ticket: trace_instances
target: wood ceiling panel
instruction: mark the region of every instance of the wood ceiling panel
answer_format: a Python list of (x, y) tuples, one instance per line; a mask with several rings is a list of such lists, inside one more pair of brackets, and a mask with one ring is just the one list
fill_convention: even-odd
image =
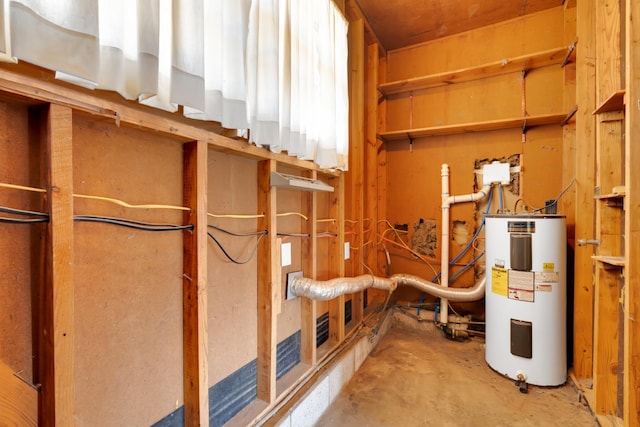
[(374, 0), (354, 0), (360, 7), (368, 22), (385, 49), (391, 50), (455, 34), (515, 18), (524, 15), (555, 7), (563, 4), (563, 0), (400, 0), (396, 1)]

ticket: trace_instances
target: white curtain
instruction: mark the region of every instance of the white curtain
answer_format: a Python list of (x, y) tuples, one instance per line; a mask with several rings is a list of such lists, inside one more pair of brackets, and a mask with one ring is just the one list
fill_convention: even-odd
[(195, 119), (219, 121), (225, 128), (249, 130), (249, 142), (315, 162), (323, 168), (347, 169), (348, 136), (347, 23), (332, 0), (1, 0), (9, 5), (9, 19), (0, 20), (10, 45), (7, 49), (14, 57), (55, 71), (58, 78), (90, 88), (116, 91), (125, 98), (173, 112), (182, 104), (185, 116)]

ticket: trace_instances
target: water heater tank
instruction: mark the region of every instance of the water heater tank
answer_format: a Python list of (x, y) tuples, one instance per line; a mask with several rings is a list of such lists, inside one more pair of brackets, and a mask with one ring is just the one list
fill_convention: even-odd
[(566, 382), (567, 369), (566, 364), (566, 218), (561, 215), (496, 215), (486, 215), (485, 231), (486, 285), (485, 297), (486, 333), (486, 361), (492, 369), (515, 380), (523, 379), (528, 383), (543, 386), (556, 386)]

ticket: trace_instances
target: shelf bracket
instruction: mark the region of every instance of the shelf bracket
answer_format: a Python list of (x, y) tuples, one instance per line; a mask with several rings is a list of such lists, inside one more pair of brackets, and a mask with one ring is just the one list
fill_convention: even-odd
[(577, 43), (577, 39), (575, 39), (573, 43), (569, 46), (568, 45), (567, 51), (560, 65), (562, 69), (564, 67), (570, 62), (572, 54), (574, 53)]
[(578, 107), (576, 104), (574, 107), (567, 115), (560, 124), (560, 126), (563, 126), (567, 124), (576, 113), (578, 111)]

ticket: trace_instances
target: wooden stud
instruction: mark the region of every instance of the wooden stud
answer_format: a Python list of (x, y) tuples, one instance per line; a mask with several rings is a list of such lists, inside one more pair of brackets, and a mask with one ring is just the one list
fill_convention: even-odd
[[(376, 136), (378, 131), (378, 94), (377, 87), (379, 76), (379, 48), (373, 43), (367, 47), (367, 58), (366, 107), (367, 111), (366, 120), (366, 141), (364, 145), (365, 171), (365, 217), (367, 221), (364, 225), (369, 231), (363, 234), (363, 251), (364, 261), (374, 275), (380, 275), (378, 264), (377, 232), (379, 201), (378, 161), (378, 153), (379, 143)], [(376, 291), (369, 290), (367, 299), (372, 300)]]
[(625, 122), (625, 183), (626, 187), (625, 206), (625, 236), (624, 251), (626, 262), (624, 277), (624, 339), (623, 418), (625, 426), (638, 425), (640, 418), (640, 328), (638, 320), (640, 316), (640, 171), (637, 166), (640, 161), (640, 146), (637, 139), (640, 134), (640, 19), (640, 2), (633, 0), (626, 0), (625, 7), (626, 40), (625, 55), (625, 85), (627, 100)]
[(194, 231), (184, 233), (183, 244), (183, 366), (184, 420), (186, 426), (209, 426), (208, 367), (207, 281), (207, 164), (208, 144), (203, 141), (194, 141), (184, 144), (184, 175), (183, 182), (184, 206), (191, 208), (184, 215), (184, 224), (194, 224)]
[(280, 266), (273, 266), (274, 252), (279, 249), (276, 244), (277, 228), (277, 189), (270, 186), (270, 172), (276, 170), (276, 160), (263, 160), (258, 165), (258, 210), (265, 214), (258, 222), (258, 230), (268, 230), (268, 235), (261, 240), (259, 247), (257, 306), (258, 313), (257, 362), (257, 398), (270, 404), (276, 400), (276, 364), (277, 332), (277, 317), (275, 313), (275, 300), (278, 293), (276, 289), (280, 284), (273, 281), (274, 269)]
[[(351, 196), (348, 201), (350, 209), (350, 218), (357, 221), (352, 229), (356, 231), (356, 237), (355, 242), (359, 250), (351, 252), (350, 256), (353, 267), (352, 275), (359, 275), (363, 274), (364, 250), (363, 245), (365, 241), (364, 230), (364, 184), (365, 116), (365, 99), (364, 86), (365, 82), (364, 55), (365, 51), (364, 44), (364, 24), (362, 19), (349, 23), (349, 76), (350, 130), (350, 140), (349, 171), (347, 175), (350, 179), (351, 187)], [(363, 318), (363, 293), (359, 292), (352, 295), (352, 322), (359, 323)]]
[[(309, 239), (303, 243), (302, 248), (303, 272), (305, 277), (317, 278), (317, 255), (318, 251), (317, 238), (317, 192), (302, 192), (304, 212), (308, 219), (306, 222), (306, 231), (309, 235)], [(316, 321), (317, 317), (317, 304), (315, 300), (301, 297), (301, 361), (310, 365), (315, 365), (317, 361), (317, 349), (316, 345), (317, 337)], [(309, 177), (313, 179), (317, 179), (317, 171), (309, 171)]]
[[(579, 147), (576, 151), (576, 219), (575, 238), (580, 239), (594, 239), (594, 220), (595, 216), (594, 195), (595, 134), (596, 132), (595, 119), (592, 113), (596, 106), (595, 89), (595, 10), (593, 2), (584, 2), (577, 7), (577, 29), (579, 44), (577, 51), (576, 90), (578, 109), (576, 116), (576, 139), (579, 143)], [(593, 246), (576, 247), (575, 258), (574, 303), (574, 351), (573, 366), (577, 378), (591, 378), (593, 368), (593, 264), (591, 258), (593, 254)]]
[[(575, 121), (566, 124), (563, 128), (562, 159), (563, 160), (562, 179), (562, 188), (570, 186), (565, 195), (561, 198), (559, 211), (566, 215), (568, 245), (575, 251), (575, 209), (576, 187), (573, 180), (576, 175), (575, 152), (576, 154), (576, 130)], [(568, 110), (572, 108), (577, 108), (576, 103), (576, 66), (575, 61), (566, 65), (563, 70), (564, 92), (563, 110)], [(568, 9), (565, 2), (564, 17), (564, 38), (565, 42), (576, 39), (576, 11), (575, 4)]]
[[(344, 174), (339, 177), (331, 179), (335, 191), (330, 196), (329, 216), (337, 220), (331, 230), (337, 234), (337, 238), (331, 238), (329, 246), (329, 253), (331, 273), (334, 277), (344, 277), (344, 181)], [(336, 343), (343, 342), (345, 335), (345, 327), (344, 323), (345, 313), (345, 296), (342, 295), (329, 301), (329, 338)]]
[(45, 117), (47, 162), (48, 166), (48, 210), (50, 217), (46, 246), (46, 276), (41, 301), (40, 358), (39, 375), (42, 385), (39, 402), (40, 426), (67, 426), (74, 425), (75, 386), (74, 339), (74, 259), (73, 244), (74, 236), (73, 223), (72, 110), (67, 107), (51, 104)]

